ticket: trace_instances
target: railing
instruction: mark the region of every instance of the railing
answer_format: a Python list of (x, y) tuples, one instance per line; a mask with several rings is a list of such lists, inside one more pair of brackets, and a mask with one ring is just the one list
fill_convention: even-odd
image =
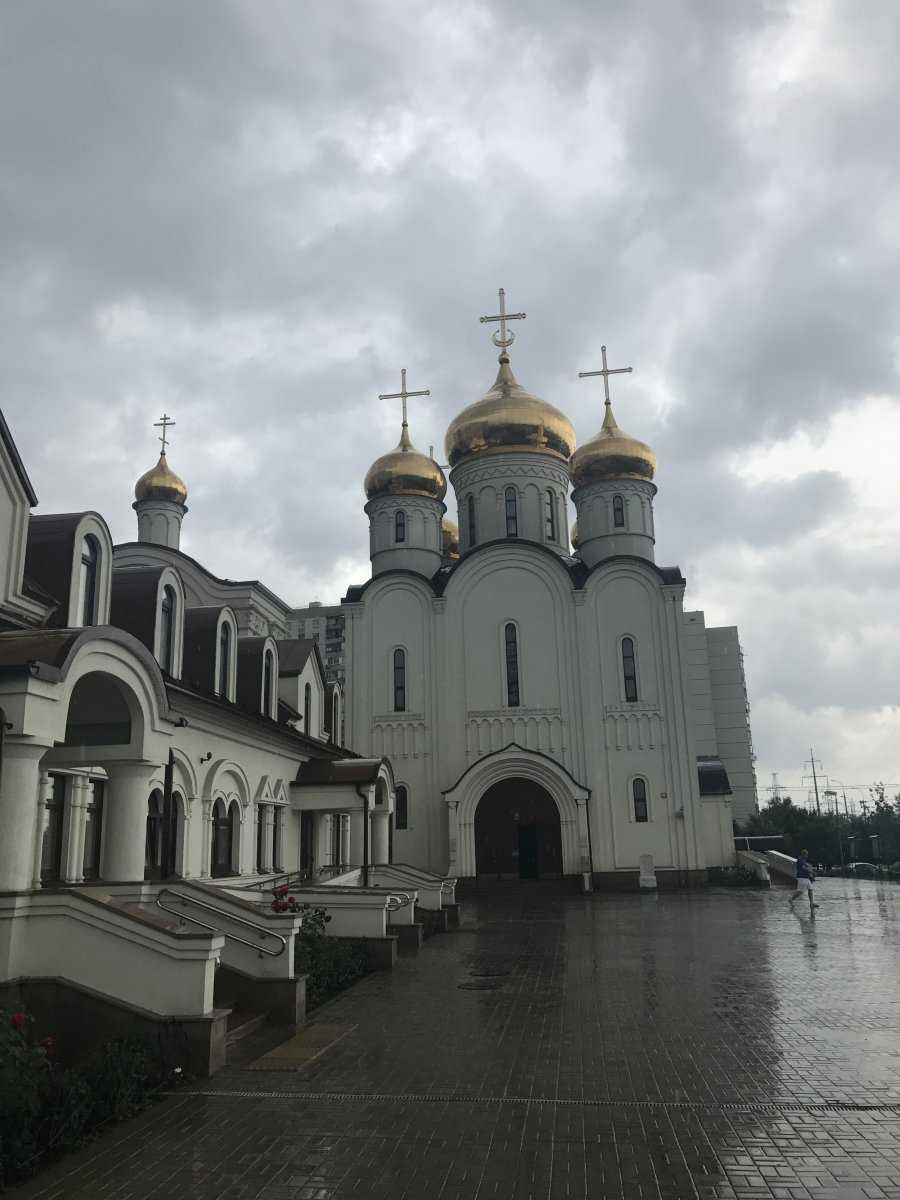
[(246, 885), (243, 890), (255, 890), (262, 891), (266, 889), (273, 889), (282, 886), (286, 883), (289, 885), (294, 883), (303, 881), (305, 873), (301, 871), (296, 871), (271, 877)]
[[(178, 916), (183, 925), (187, 918), (194, 924), (213, 932), (220, 933), (225, 937), (257, 951), (260, 956), (278, 957), (285, 951), (287, 944), (285, 937), (247, 919), (233, 914), (226, 909), (164, 887), (157, 896), (156, 905), (161, 909)], [(222, 918), (239, 924), (253, 930), (261, 936), (274, 938), (281, 943), (279, 949), (272, 950), (244, 939), (217, 926), (210, 925), (193, 917), (186, 918), (183, 912), (162, 902), (163, 895), (172, 896), (185, 903), (194, 905), (214, 913)]]

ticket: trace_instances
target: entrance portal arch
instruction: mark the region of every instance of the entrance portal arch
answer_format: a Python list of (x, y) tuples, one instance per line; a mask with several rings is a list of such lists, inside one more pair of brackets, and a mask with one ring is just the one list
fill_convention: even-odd
[[(506, 804), (509, 815), (519, 811), (518, 825), (534, 825), (554, 828), (554, 823), (545, 801), (536, 799), (542, 793), (552, 802), (558, 815), (560, 868), (562, 875), (585, 873), (591, 871), (587, 815), (590, 790), (574, 779), (565, 767), (548, 756), (512, 743), (503, 749), (485, 756), (472, 764), (443, 796), (448, 806), (449, 842), (449, 874), (461, 877), (475, 876), (481, 869), (480, 856), (476, 854), (476, 819), (483, 797), (489, 801), (477, 821), (479, 833), (498, 823), (502, 831), (504, 817), (490, 815), (494, 809), (502, 813)], [(518, 794), (523, 800), (520, 808), (508, 807), (510, 800), (503, 801), (504, 794)], [(551, 850), (545, 849), (547, 866), (554, 861)], [(533, 808), (524, 807), (528, 795), (532, 796)], [(511, 837), (508, 825), (506, 833), (497, 835)], [(540, 837), (536, 831), (525, 838)]]
[(493, 784), (478, 801), (474, 821), (476, 871), (478, 875), (506, 878), (536, 879), (562, 876), (562, 849), (560, 815), (556, 803), (544, 787), (528, 779), (512, 778)]

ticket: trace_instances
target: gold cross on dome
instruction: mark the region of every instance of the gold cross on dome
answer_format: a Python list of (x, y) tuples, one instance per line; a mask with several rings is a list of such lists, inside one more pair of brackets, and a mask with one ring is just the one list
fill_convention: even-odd
[(405, 429), (407, 425), (407, 401), (409, 397), (430, 396), (430, 390), (408, 391), (406, 385), (407, 370), (404, 367), (401, 371), (401, 389), (398, 393), (382, 394), (379, 395), (379, 400), (400, 398), (402, 402), (402, 425)]
[(612, 369), (608, 368), (606, 354), (608, 349), (604, 344), (601, 349), (603, 368), (596, 371), (587, 371), (578, 373), (579, 378), (602, 376), (604, 380), (605, 398), (605, 406), (611, 406), (608, 377), (612, 374), (631, 373), (633, 369), (632, 367)]
[(480, 323), (500, 322), (499, 337), (496, 329), (492, 334), (492, 339), (497, 348), (506, 349), (513, 343), (516, 334), (511, 330), (507, 330), (507, 321), (526, 318), (527, 314), (523, 312), (515, 313), (507, 313), (505, 307), (505, 289), (499, 288), (499, 314), (480, 317)]
[(161, 453), (165, 456), (167, 441), (167, 428), (173, 426), (176, 422), (164, 413), (159, 421), (154, 423), (154, 427), (161, 427), (163, 431), (159, 439), (162, 445)]

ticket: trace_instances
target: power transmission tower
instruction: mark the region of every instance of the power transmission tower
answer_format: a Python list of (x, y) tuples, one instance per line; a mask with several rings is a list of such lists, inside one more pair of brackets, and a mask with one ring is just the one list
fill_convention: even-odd
[(803, 766), (810, 765), (815, 797), (816, 809), (817, 814), (821, 816), (821, 810), (818, 786), (818, 782), (816, 774), (816, 765), (821, 771), (822, 765), (821, 760), (817, 760), (814, 755), (812, 747), (810, 749), (811, 758)]

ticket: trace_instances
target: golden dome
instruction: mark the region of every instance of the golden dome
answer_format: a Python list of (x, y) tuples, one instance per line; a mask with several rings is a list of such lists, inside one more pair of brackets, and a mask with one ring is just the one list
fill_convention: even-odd
[(482, 399), (463, 410), (451, 423), (446, 433), (445, 448), (451, 467), (472, 454), (487, 451), (544, 451), (567, 461), (576, 446), (574, 429), (564, 414), (548, 403), (529, 393), (517, 382), (510, 368), (508, 354), (500, 355), (500, 369), (495, 383)]
[(579, 545), (578, 527), (577, 520), (573, 522), (570, 533), (571, 543), (574, 550), (578, 550)]
[(605, 416), (601, 432), (577, 449), (571, 458), (570, 467), (573, 486), (578, 487), (588, 483), (609, 479), (624, 478), (652, 480), (656, 470), (656, 455), (646, 444), (621, 431), (614, 418), (611, 405), (607, 399)]
[(413, 447), (409, 438), (407, 423), (403, 423), (400, 442), (394, 450), (378, 458), (367, 473), (364, 485), (367, 499), (393, 495), (417, 495), (442, 501), (446, 493), (447, 483), (443, 472), (435, 460), (421, 453)]
[(164, 450), (156, 465), (139, 478), (135, 486), (135, 500), (166, 500), (184, 505), (188, 494), (187, 486), (168, 466)]
[(442, 542), (443, 556), (446, 558), (459, 559), (460, 539), (459, 530), (455, 523), (444, 517), (442, 524)]

